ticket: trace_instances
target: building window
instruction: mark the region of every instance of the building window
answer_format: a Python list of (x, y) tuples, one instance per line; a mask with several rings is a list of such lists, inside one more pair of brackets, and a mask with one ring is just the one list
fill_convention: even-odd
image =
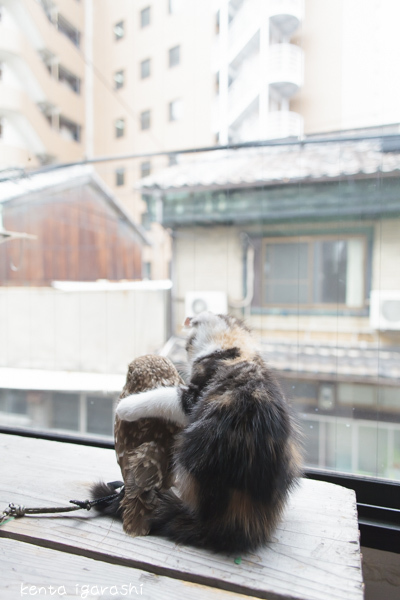
[(114, 33), (114, 39), (117, 40), (122, 39), (124, 36), (125, 31), (124, 30), (124, 21), (120, 21), (114, 25), (113, 31)]
[(125, 183), (125, 168), (123, 167), (116, 169), (115, 174), (115, 185), (118, 186), (123, 186)]
[(121, 70), (114, 73), (114, 89), (119, 89), (123, 87), (124, 85), (125, 77), (124, 70)]
[(178, 99), (170, 102), (169, 105), (168, 109), (169, 121), (177, 121), (182, 119), (183, 113), (183, 104), (182, 100)]
[(152, 266), (151, 262), (144, 262), (143, 264), (143, 268), (142, 273), (143, 279), (151, 280)]
[(80, 79), (64, 67), (61, 65), (59, 65), (58, 70), (58, 80), (65, 85), (74, 92), (78, 94), (80, 93), (80, 89), (81, 83)]
[(60, 115), (59, 120), (59, 127), (60, 133), (64, 138), (78, 142), (80, 142), (81, 138), (81, 128), (79, 125), (63, 116), (64, 115)]
[(141, 130), (146, 130), (150, 128), (151, 119), (151, 115), (150, 110), (147, 110), (140, 113), (140, 126)]
[(142, 79), (146, 78), (150, 76), (151, 66), (150, 62), (151, 63), (150, 59), (144, 59), (140, 64), (140, 75)]
[(95, 434), (110, 436), (113, 434), (113, 402), (111, 398), (102, 396), (86, 396), (86, 431), (90, 433)]
[(78, 394), (59, 392), (53, 394), (51, 409), (52, 413), (51, 424), (52, 428), (66, 430), (79, 431), (80, 407), (80, 400)]
[(178, 158), (177, 154), (170, 154), (168, 157), (168, 166), (170, 167), (178, 164)]
[(125, 132), (125, 119), (120, 118), (115, 120), (115, 136), (116, 138), (120, 138), (124, 136)]
[(78, 30), (62, 16), (63, 15), (58, 14), (57, 25), (58, 30), (67, 37), (68, 37), (73, 44), (79, 48), (80, 46), (80, 39), (81, 35), (79, 30)]
[(168, 10), (169, 14), (174, 14), (178, 13), (181, 9), (181, 4), (182, 6), (181, 0), (168, 0)]
[(146, 7), (145, 9), (141, 10), (140, 15), (140, 20), (141, 28), (143, 28), (150, 25), (150, 7)]
[(366, 284), (365, 279), (366, 242), (363, 237), (348, 237), (339, 239), (333, 236), (315, 237), (271, 239), (263, 239), (261, 246), (261, 259), (258, 272), (260, 275), (256, 284), (255, 295), (263, 306), (324, 306), (328, 305), (359, 308), (364, 306)]
[(173, 67), (179, 65), (180, 63), (180, 47), (179, 45), (174, 47), (169, 50), (169, 67)]
[(146, 162), (142, 162), (140, 166), (141, 173), (141, 177), (143, 178), (149, 176), (151, 173), (151, 165), (150, 161), (144, 161)]

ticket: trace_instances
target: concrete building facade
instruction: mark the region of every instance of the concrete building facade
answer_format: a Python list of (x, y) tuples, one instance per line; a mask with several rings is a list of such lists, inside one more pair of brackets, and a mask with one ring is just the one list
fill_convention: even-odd
[[(102, 0), (0, 0), (0, 44), (0, 160), (1, 168), (35, 166), (45, 162), (66, 162), (102, 156), (119, 157), (137, 155), (142, 157), (107, 161), (97, 165), (99, 173), (137, 222), (146, 221), (147, 207), (133, 187), (137, 180), (177, 161), (174, 155), (152, 157), (152, 153), (177, 151), (181, 149), (272, 138), (285, 138), (353, 128), (390, 125), (400, 122), (400, 83), (395, 62), (400, 50), (395, 28), (400, 9), (396, 0), (389, 0), (383, 5), (376, 1), (308, 0), (137, 0), (133, 2)], [(169, 276), (170, 250), (169, 239), (157, 224), (149, 225), (154, 244), (147, 250), (144, 262), (147, 275), (154, 278)]]

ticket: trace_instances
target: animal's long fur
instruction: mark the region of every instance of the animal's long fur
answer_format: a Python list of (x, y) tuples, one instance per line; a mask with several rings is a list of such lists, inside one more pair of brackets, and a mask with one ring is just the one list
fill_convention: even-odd
[(238, 320), (229, 316), (203, 313), (189, 322), (192, 328), (187, 347), (191, 368), (191, 377), (188, 387), (170, 388), (164, 403), (161, 393), (143, 395), (137, 394), (123, 399), (116, 410), (120, 417), (129, 420), (160, 415), (173, 419), (186, 417), (187, 425), (178, 438), (175, 454), (178, 496), (171, 491), (160, 494), (160, 502), (151, 519), (149, 532), (182, 543), (222, 551), (242, 552), (254, 549), (268, 541), (282, 514), (288, 494), (301, 471), (301, 458), (297, 429), (281, 390), (259, 353), (249, 330)]

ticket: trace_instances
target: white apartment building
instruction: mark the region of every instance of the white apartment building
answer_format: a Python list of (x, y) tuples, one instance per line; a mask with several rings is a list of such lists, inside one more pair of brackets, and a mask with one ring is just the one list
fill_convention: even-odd
[[(51, 161), (67, 162), (86, 158), (145, 155), (138, 159), (122, 158), (97, 164), (98, 172), (138, 223), (145, 218), (147, 207), (134, 187), (137, 180), (174, 163), (175, 156), (150, 156), (154, 153), (254, 140), (283, 138), (338, 131), (344, 129), (376, 127), (400, 122), (400, 83), (396, 61), (400, 53), (400, 40), (396, 30), (400, 17), (400, 5), (397, 0), (351, 0), (153, 0), (0, 0), (0, 168), (32, 166)], [(151, 228), (154, 244), (145, 257), (147, 275), (156, 278), (167, 277), (170, 254), (168, 236), (154, 223)]]
[(221, 3), (217, 18), (218, 32), (215, 42), (215, 64), (218, 93), (215, 103), (214, 127), (219, 143), (224, 144), (250, 140), (257, 140), (273, 138), (300, 137), (304, 131), (304, 119), (300, 113), (290, 109), (290, 100), (300, 90), (304, 80), (304, 52), (298, 44), (291, 43), (291, 39), (298, 30), (304, 18), (304, 0), (226, 0)]
[(0, 0), (0, 164), (2, 169), (13, 167), (34, 167), (47, 162), (80, 160), (84, 157), (83, 140), (85, 110), (84, 97), (84, 85), (85, 63), (80, 52), (80, 48), (84, 26), (84, 12), (83, 3), (62, 1), (56, 3), (49, 0)]

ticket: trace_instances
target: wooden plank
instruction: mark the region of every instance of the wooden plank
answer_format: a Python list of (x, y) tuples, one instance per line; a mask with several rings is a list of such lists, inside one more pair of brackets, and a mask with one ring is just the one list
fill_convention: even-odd
[[(304, 480), (291, 496), (285, 517), (268, 546), (255, 553), (242, 556), (241, 564), (236, 564), (234, 555), (216, 554), (174, 544), (164, 539), (153, 537), (132, 538), (124, 534), (120, 521), (86, 512), (57, 517), (49, 516), (24, 518), (10, 522), (0, 528), (0, 535), (98, 559), (103, 561), (131, 566), (162, 575), (271, 600), (287, 598), (314, 600), (363, 599), (363, 590), (355, 498), (351, 490), (323, 482)], [(1, 462), (0, 467), (0, 507), (12, 502), (29, 506), (62, 505), (70, 499), (86, 499), (89, 484), (99, 479), (112, 480), (121, 478), (113, 451), (76, 445), (3, 435), (0, 439)]]
[(68, 599), (85, 598), (101, 598), (101, 600), (141, 597), (145, 600), (160, 598), (167, 600), (242, 600), (244, 596), (229, 592), (165, 577), (124, 566), (107, 564), (91, 559), (16, 541), (4, 539), (0, 547), (0, 563), (1, 587), (6, 594), (7, 600), (15, 600), (25, 596), (49, 596)]

